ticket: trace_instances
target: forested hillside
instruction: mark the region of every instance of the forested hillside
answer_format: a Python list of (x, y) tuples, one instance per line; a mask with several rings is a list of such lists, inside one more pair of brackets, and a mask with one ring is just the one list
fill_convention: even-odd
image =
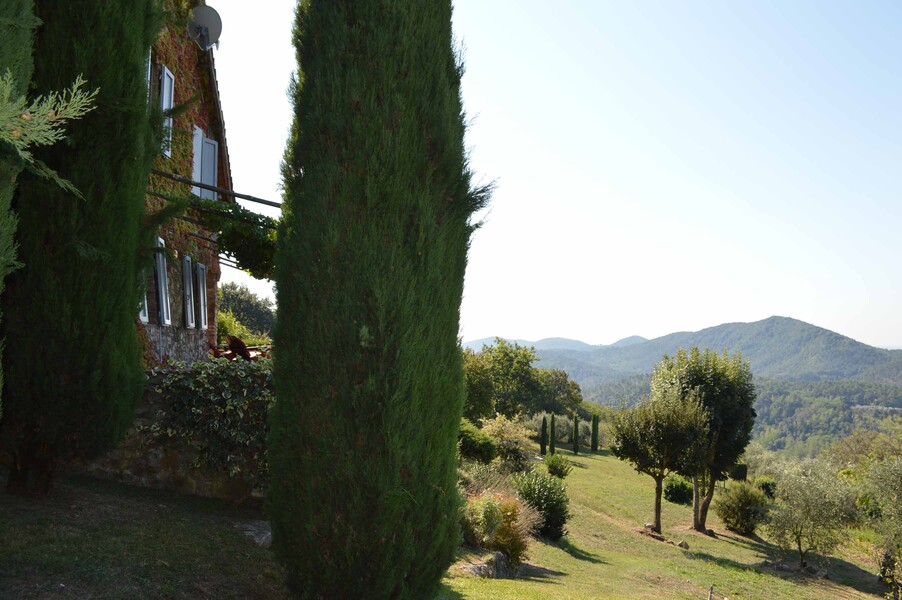
[(810, 455), (856, 429), (890, 430), (902, 423), (902, 351), (876, 348), (831, 331), (790, 318), (772, 317), (759, 322), (725, 324), (695, 332), (679, 332), (651, 340), (634, 336), (608, 346), (591, 346), (578, 341), (552, 338), (540, 344), (520, 343), (535, 346), (541, 367), (564, 370), (581, 385), (585, 400), (608, 406), (632, 405), (648, 393), (652, 369), (664, 354), (672, 354), (679, 348), (697, 347), (741, 352), (750, 360), (758, 391), (755, 436), (768, 448), (799, 456)]

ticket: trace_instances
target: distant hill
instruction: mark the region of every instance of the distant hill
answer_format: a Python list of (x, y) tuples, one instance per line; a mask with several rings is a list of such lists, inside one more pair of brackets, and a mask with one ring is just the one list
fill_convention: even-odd
[[(509, 342), (516, 343), (521, 346), (532, 347), (538, 350), (563, 350), (588, 351), (599, 347), (581, 341), (557, 337), (552, 338), (547, 338), (536, 341), (530, 341), (519, 339), (505, 339)], [(463, 347), (477, 351), (481, 350), (483, 345), (493, 345), (496, 338), (483, 338), (477, 340), (469, 341), (462, 343)]]
[(771, 317), (758, 322), (725, 324), (693, 332), (680, 332), (645, 341), (632, 341), (625, 345), (598, 346), (589, 351), (576, 352), (564, 349), (548, 349), (538, 351), (541, 367), (565, 369), (583, 386), (599, 385), (616, 381), (637, 374), (649, 373), (664, 354), (673, 354), (677, 349), (695, 346), (717, 350), (727, 349), (731, 353), (739, 351), (750, 360), (753, 374), (758, 377), (776, 380), (801, 381), (856, 380), (887, 383), (902, 383), (902, 351), (876, 348), (823, 328), (787, 317)]
[(610, 345), (610, 347), (622, 347), (629, 346), (650, 341), (643, 337), (634, 335), (617, 341)]

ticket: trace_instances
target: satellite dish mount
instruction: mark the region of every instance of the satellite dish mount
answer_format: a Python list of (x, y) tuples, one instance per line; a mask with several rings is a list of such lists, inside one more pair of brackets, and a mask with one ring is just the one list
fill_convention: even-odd
[(201, 5), (193, 9), (192, 18), (188, 25), (188, 32), (189, 38), (196, 42), (202, 50), (207, 51), (215, 45), (218, 47), (218, 43), (222, 28), (222, 21), (217, 11), (209, 6)]

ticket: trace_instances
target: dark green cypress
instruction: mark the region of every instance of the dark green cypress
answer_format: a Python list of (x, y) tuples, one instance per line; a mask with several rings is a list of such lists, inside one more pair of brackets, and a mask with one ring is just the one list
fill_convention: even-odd
[(573, 423), (573, 453), (578, 455), (579, 447), (579, 418), (578, 414), (574, 414)]
[[(6, 75), (8, 69), (12, 85), (12, 99), (26, 94), (33, 70), (32, 50), (34, 31), (39, 22), (34, 15), (33, 0), (4, 0), (0, 5), (0, 78)], [(17, 218), (11, 209), (16, 180), (21, 169), (21, 162), (8, 148), (0, 148), (0, 294), (3, 293), (6, 277), (17, 267), (15, 237)], [(0, 390), (3, 386), (3, 373), (0, 369)], [(2, 402), (0, 402), (0, 418), (2, 418)]]
[(548, 439), (547, 424), (547, 420), (546, 416), (543, 416), (540, 435), (540, 454), (544, 456), (547, 452), (547, 443)]
[(25, 266), (9, 278), (3, 302), (3, 337), (16, 348), (3, 357), (6, 376), (2, 441), (14, 459), (8, 483), (12, 490), (43, 494), (50, 489), (55, 465), (63, 458), (95, 455), (117, 440), (131, 423), (133, 408), (141, 393), (143, 378), (135, 321), (139, 300), (139, 240), (144, 213), (144, 192), (154, 155), (153, 133), (147, 108), (146, 57), (159, 25), (155, 0), (116, 2), (105, 0), (81, 0), (77, 2), (40, 2), (36, 8), (43, 24), (37, 33), (34, 54), (33, 94), (43, 94), (67, 88), (82, 73), (89, 88), (100, 88), (95, 110), (67, 127), (67, 142), (34, 151), (38, 158), (84, 193), (83, 201), (62, 191), (56, 183), (30, 175), (21, 176), (13, 204), (19, 215), (19, 258)]
[(598, 415), (592, 415), (591, 434), (591, 450), (593, 453), (598, 451), (599, 439), (599, 419)]
[(451, 2), (385, 2), (381, 0), (310, 0), (299, 4), (294, 36), (299, 62), (298, 82), (294, 89), (295, 119), (284, 163), (285, 201), (276, 262), (278, 313), (274, 335), (276, 402), (270, 416), (269, 459), (271, 478), (268, 500), (275, 554), (286, 567), (290, 589), (301, 598), (431, 598), (454, 555), (459, 538), (455, 448), (464, 395), (462, 360), (456, 340), (472, 214), (486, 203), (488, 189), (473, 189), (464, 149), (464, 123), (460, 95), (461, 68), (452, 49)]
[(549, 453), (554, 456), (556, 449), (556, 431), (555, 414), (551, 413), (550, 428)]

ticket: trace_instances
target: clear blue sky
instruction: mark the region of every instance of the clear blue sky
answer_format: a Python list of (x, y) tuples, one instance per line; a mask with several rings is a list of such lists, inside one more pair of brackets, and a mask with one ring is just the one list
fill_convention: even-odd
[[(799, 318), (878, 346), (902, 346), (902, 2), (543, 2), (528, 0), (456, 1), (454, 30), (465, 49), (464, 103), (472, 122), (467, 139), (478, 180), (498, 182), (493, 203), (473, 241), (461, 317), (465, 340), (495, 335), (531, 339), (560, 335), (600, 344), (635, 334), (651, 337), (728, 322), (757, 320), (775, 314)], [(224, 29), (217, 60), (236, 188), (267, 197), (277, 196), (278, 166), (291, 113), (284, 92), (294, 60), (289, 37), (293, 2), (271, 0), (267, 16), (237, 0), (209, 0), (223, 15)]]

